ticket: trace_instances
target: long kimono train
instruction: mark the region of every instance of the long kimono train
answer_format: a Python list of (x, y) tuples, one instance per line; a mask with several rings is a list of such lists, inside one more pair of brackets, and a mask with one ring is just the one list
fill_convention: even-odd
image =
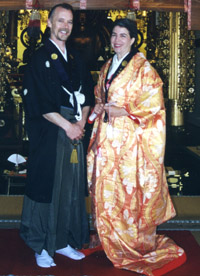
[[(104, 122), (104, 113), (95, 120), (87, 156), (88, 166), (88, 177), (90, 192), (93, 199), (95, 214), (95, 223), (102, 246), (107, 256), (117, 268), (126, 269), (150, 276), (162, 275), (185, 262), (186, 257), (183, 249), (166, 236), (156, 234), (156, 227), (175, 216), (175, 211), (169, 193), (165, 175), (164, 164), (165, 138), (165, 111), (162, 92), (162, 82), (156, 71), (151, 66), (142, 53), (137, 53), (128, 63), (124, 69), (113, 80), (108, 91), (108, 102), (120, 107), (124, 107), (130, 116), (112, 118), (110, 122)], [(95, 90), (95, 97), (105, 102), (105, 79), (111, 63), (110, 59), (101, 70), (98, 83)]]
[[(24, 201), (21, 225), (20, 231), (20, 235), (29, 247), (39, 254), (41, 253), (42, 249), (46, 249), (51, 256), (53, 256), (56, 250), (67, 246), (68, 244), (75, 248), (81, 249), (85, 243), (89, 243), (89, 227), (85, 203), (85, 186), (83, 182), (85, 171), (83, 146), (81, 141), (76, 142), (77, 146), (78, 163), (70, 163), (70, 157), (74, 146), (63, 130), (60, 128), (58, 132), (56, 162), (53, 194), (51, 203), (42, 203), (31, 200), (29, 197), (25, 196)], [(73, 112), (61, 107), (61, 115), (71, 122), (73, 121)]]

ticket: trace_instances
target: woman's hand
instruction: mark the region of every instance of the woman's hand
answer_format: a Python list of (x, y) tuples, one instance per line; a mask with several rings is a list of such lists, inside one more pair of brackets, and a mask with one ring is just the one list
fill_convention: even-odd
[(129, 114), (123, 107), (119, 107), (114, 105), (105, 105), (105, 107), (104, 108), (108, 115), (109, 119), (113, 117), (115, 117), (128, 116)]
[(101, 103), (97, 103), (94, 108), (93, 112), (97, 114), (97, 115), (101, 114), (104, 110), (104, 105)]

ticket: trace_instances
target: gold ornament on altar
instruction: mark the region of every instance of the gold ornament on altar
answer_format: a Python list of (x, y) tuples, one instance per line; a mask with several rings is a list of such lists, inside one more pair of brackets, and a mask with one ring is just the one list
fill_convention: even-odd
[(125, 18), (127, 15), (128, 11), (126, 10), (109, 10), (107, 17), (107, 18), (112, 20), (113, 21), (114, 21), (121, 18)]

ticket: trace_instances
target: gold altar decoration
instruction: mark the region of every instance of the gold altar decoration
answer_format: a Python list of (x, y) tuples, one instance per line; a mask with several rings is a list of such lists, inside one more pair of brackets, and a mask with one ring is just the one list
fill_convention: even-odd
[(0, 34), (0, 112), (4, 112), (6, 103), (5, 97), (6, 98), (8, 92), (9, 82), (9, 75), (12, 73), (16, 73), (17, 70), (18, 60), (16, 57), (16, 40), (10, 42), (7, 36), (7, 28), (9, 21), (9, 12), (7, 11), (0, 11), (0, 27), (1, 25)]
[(117, 19), (124, 18), (127, 16), (128, 10), (109, 10), (108, 13), (107, 18), (112, 20), (113, 22)]
[[(182, 126), (184, 123), (184, 113), (193, 111), (194, 105), (194, 96), (195, 92), (194, 81), (195, 74), (194, 69), (195, 63), (194, 44), (194, 31), (187, 31), (187, 14), (178, 12), (169, 12), (136, 11), (130, 10), (111, 10), (107, 11), (107, 17), (112, 21), (120, 17), (130, 17), (137, 21), (138, 28), (143, 36), (143, 42), (140, 46), (139, 50), (143, 52), (154, 66), (155, 66), (163, 81), (163, 85), (164, 95), (170, 115), (170, 124), (173, 126)], [(0, 34), (0, 110), (3, 111), (6, 91), (7, 76), (9, 72), (15, 70), (15, 66), (11, 66), (10, 59), (14, 57), (22, 62), (23, 52), (25, 48), (20, 41), (21, 32), (28, 26), (31, 10), (21, 10), (18, 12), (17, 27), (17, 46), (16, 57), (13, 52), (13, 48), (6, 44), (6, 28), (8, 24), (9, 11), (1, 11), (0, 16), (1, 29)], [(43, 32), (46, 27), (46, 23), (48, 15), (48, 10), (41, 10), (41, 31)]]
[(173, 12), (168, 13), (166, 12), (157, 12), (152, 14), (155, 18), (151, 21), (155, 22), (155, 26), (151, 26), (148, 33), (147, 50), (147, 56), (156, 68), (162, 79), (164, 84), (163, 86), (164, 96), (166, 101), (167, 111), (167, 115), (169, 120), (169, 124), (172, 126), (182, 127), (184, 124), (184, 118), (185, 112), (192, 112), (194, 108), (194, 102), (195, 90), (194, 86), (195, 72), (195, 45), (194, 40), (195, 38), (194, 31), (187, 31), (187, 13)]
[[(34, 12), (34, 9), (30, 10), (24, 10), (20, 9), (18, 13), (17, 30), (17, 34), (18, 38), (20, 38), (23, 30), (25, 30), (28, 26), (30, 18), (32, 12)], [(44, 32), (46, 27), (48, 16), (49, 11), (47, 10), (39, 10), (40, 16), (40, 28), (42, 32)], [(23, 57), (23, 53), (25, 49), (25, 47), (22, 43), (20, 39), (18, 39), (17, 44), (18, 51), (17, 55), (20, 60), (21, 60), (21, 64), (19, 65), (22, 65)], [(25, 39), (28, 40), (28, 36), (29, 35), (25, 34)]]
[(168, 97), (170, 105), (171, 111), (171, 126), (180, 126), (184, 125), (184, 112), (189, 110), (189, 112), (193, 111), (194, 105), (194, 79), (195, 75), (194, 70), (194, 57), (195, 59), (194, 50), (194, 32), (187, 30), (187, 19), (184, 13), (178, 13), (169, 12), (170, 32), (170, 60), (169, 83), (169, 90)]
[[(7, 72), (9, 65), (7, 62), (7, 58), (6, 54), (7, 50), (6, 37), (7, 37), (6, 33), (6, 29), (9, 18), (8, 16), (8, 12), (6, 11), (0, 11), (0, 23), (1, 27), (0, 34), (0, 112), (3, 112), (4, 110), (5, 104), (5, 100), (7, 81)], [(3, 124), (3, 122), (0, 122), (0, 124)]]
[(148, 13), (147, 11), (138, 11), (130, 9), (126, 9), (128, 10), (109, 10), (107, 16), (107, 18), (112, 20), (113, 22), (117, 19), (123, 18), (127, 17), (133, 20), (137, 20), (137, 16), (139, 15), (143, 17), (146, 17)]

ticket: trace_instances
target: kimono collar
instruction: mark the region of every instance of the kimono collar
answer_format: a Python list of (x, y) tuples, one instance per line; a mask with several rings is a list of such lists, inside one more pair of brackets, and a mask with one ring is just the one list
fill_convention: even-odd
[[(77, 114), (78, 109), (77, 104), (77, 100), (75, 94), (75, 88), (71, 80), (75, 77), (71, 74), (75, 74), (74, 66), (73, 61), (73, 56), (69, 56), (70, 58), (67, 63), (63, 58), (63, 53), (61, 57), (61, 52), (59, 48), (55, 43), (48, 39), (47, 39), (44, 44), (45, 47), (50, 56), (51, 60), (51, 61), (55, 67), (60, 79), (62, 87), (64, 87), (72, 94), (74, 110), (74, 114)], [(80, 85), (79, 83), (79, 87), (80, 89)]]
[[(138, 49), (137, 48), (133, 48), (133, 50), (126, 55), (121, 59), (120, 58), (120, 63), (116, 64), (119, 66), (116, 68), (114, 67), (115, 70), (114, 71), (111, 67), (111, 70), (108, 69), (105, 81), (105, 103), (109, 102), (108, 101), (108, 91), (112, 82), (122, 71), (126, 66), (131, 59), (138, 51)], [(105, 113), (104, 122), (107, 122), (108, 120), (108, 115), (109, 114)], [(116, 57), (114, 56), (112, 60), (111, 65), (112, 67), (113, 62)], [(113, 75), (112, 73), (110, 76), (109, 71), (113, 71)]]
[(63, 53), (59, 47), (53, 40), (49, 38), (49, 39), (58, 49), (62, 55), (65, 60), (68, 61), (67, 54), (67, 50), (65, 46), (65, 53)]
[(129, 54), (129, 52), (127, 53), (119, 60), (118, 61), (117, 54), (115, 54), (112, 60), (111, 66), (110, 66), (108, 74), (108, 79), (110, 78), (119, 66), (124, 58)]
[[(118, 66), (110, 77), (108, 78), (109, 73), (110, 69), (107, 71), (106, 82), (106, 83), (109, 82), (109, 86), (113, 80), (116, 76), (122, 72), (122, 71), (126, 66), (131, 59), (138, 51), (138, 49), (137, 48), (133, 48), (130, 52), (121, 59), (120, 60), (120, 64), (119, 62)], [(115, 55), (112, 60), (111, 65), (111, 67), (114, 59), (115, 59)]]
[[(114, 72), (110, 77), (111, 78), (108, 78), (109, 72), (110, 70), (108, 69), (105, 81), (105, 88), (106, 92), (105, 97), (105, 103), (107, 102), (108, 92), (108, 90), (111, 84), (114, 79), (115, 78), (119, 75), (129, 62), (134, 55), (138, 52), (137, 48), (135, 48), (120, 60), (121, 63), (118, 66)], [(112, 66), (112, 61), (111, 64)], [(113, 58), (114, 60), (114, 57)]]

